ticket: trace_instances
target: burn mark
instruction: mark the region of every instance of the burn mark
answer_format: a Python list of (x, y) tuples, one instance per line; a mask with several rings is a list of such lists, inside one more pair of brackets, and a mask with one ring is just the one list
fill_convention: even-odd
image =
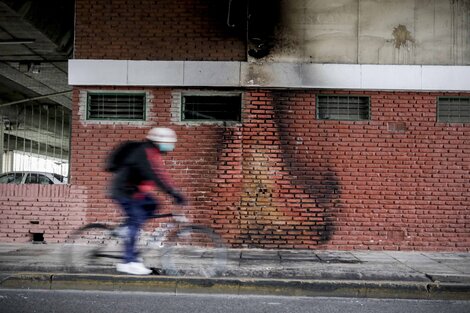
[[(312, 221), (310, 228), (310, 235), (314, 238), (319, 238), (318, 243), (322, 244), (327, 243), (331, 240), (335, 230), (334, 222), (337, 214), (341, 207), (341, 192), (340, 183), (331, 163), (327, 155), (322, 156), (322, 162), (313, 166), (308, 157), (308, 150), (302, 149), (302, 143), (299, 148), (292, 148), (298, 140), (306, 135), (301, 128), (293, 128), (282, 121), (293, 120), (289, 106), (293, 104), (286, 101), (287, 97), (281, 92), (278, 93), (273, 93), (273, 102), (275, 113), (275, 119), (280, 137), (283, 160), (288, 166), (288, 172), (293, 179), (291, 183), (297, 186), (301, 186), (305, 193), (309, 197), (302, 206), (311, 217)], [(314, 136), (312, 140), (317, 140)], [(314, 116), (314, 114), (305, 116)], [(308, 202), (312, 200), (311, 204)]]
[(249, 44), (248, 54), (252, 57), (258, 59), (262, 58), (268, 55), (275, 44), (275, 31), (280, 19), (280, 0), (250, 0), (248, 8), (248, 46)]
[[(252, 247), (312, 247), (329, 243), (335, 231), (335, 222), (342, 207), (340, 182), (327, 152), (319, 158), (314, 157), (309, 149), (316, 142), (324, 139), (313, 135), (310, 129), (295, 127), (289, 121), (295, 121), (295, 103), (288, 99), (293, 97), (291, 92), (272, 91), (264, 97), (270, 100), (270, 105), (260, 104), (265, 113), (261, 116), (256, 114), (246, 117), (245, 122), (256, 125), (257, 129), (249, 129), (250, 136), (244, 137), (243, 156), (243, 192), (240, 204), (240, 240), (243, 246)], [(258, 141), (263, 139), (255, 133), (268, 134), (271, 141), (266, 147)], [(305, 114), (305, 119), (313, 118), (315, 114)], [(253, 104), (253, 110), (257, 110), (257, 104)]]

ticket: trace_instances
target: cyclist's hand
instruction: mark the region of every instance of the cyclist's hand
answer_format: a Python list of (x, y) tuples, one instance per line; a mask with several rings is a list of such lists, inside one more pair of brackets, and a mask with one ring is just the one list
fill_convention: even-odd
[(184, 196), (176, 192), (173, 194), (174, 200), (175, 198), (175, 203), (179, 205), (186, 205), (187, 202)]

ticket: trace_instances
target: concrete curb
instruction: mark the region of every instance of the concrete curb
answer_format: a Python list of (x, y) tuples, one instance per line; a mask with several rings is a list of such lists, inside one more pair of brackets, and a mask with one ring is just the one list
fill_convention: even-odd
[(312, 280), (290, 279), (273, 279), (215, 278), (208, 279), (204, 278), (157, 276), (138, 276), (94, 274), (41, 273), (29, 272), (20, 273), (2, 274), (0, 282), (0, 288), (27, 289), (39, 289), (62, 290), (66, 289), (81, 290), (164, 292), (178, 294), (196, 293), (215, 294), (255, 295), (298, 296), (315, 297), (319, 296), (342, 297), (377, 298), (420, 299), (445, 300), (470, 300), (470, 283), (404, 282), (348, 280)]

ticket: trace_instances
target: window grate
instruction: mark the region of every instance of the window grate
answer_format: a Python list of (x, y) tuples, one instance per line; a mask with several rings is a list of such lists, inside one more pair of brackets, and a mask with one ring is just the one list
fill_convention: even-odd
[(88, 106), (87, 117), (88, 119), (111, 120), (145, 120), (145, 94), (122, 94), (88, 93)]
[(241, 121), (241, 94), (235, 95), (182, 95), (182, 121)]
[(439, 97), (437, 107), (437, 118), (439, 122), (458, 123), (470, 123), (470, 97)]
[(363, 96), (346, 96), (336, 95), (332, 96), (326, 95), (319, 95), (317, 98), (317, 118), (324, 120), (347, 120), (349, 121), (370, 120), (370, 98)]

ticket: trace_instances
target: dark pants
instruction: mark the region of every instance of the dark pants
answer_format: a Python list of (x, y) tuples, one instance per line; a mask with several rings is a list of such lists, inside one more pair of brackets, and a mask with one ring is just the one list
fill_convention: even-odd
[(131, 262), (137, 262), (138, 253), (135, 246), (138, 238), (139, 232), (143, 225), (156, 210), (157, 204), (156, 200), (149, 195), (147, 195), (142, 199), (138, 199), (123, 197), (114, 198), (121, 206), (127, 217), (124, 224), (127, 228), (127, 235), (125, 240), (124, 255), (124, 260), (126, 263)]

